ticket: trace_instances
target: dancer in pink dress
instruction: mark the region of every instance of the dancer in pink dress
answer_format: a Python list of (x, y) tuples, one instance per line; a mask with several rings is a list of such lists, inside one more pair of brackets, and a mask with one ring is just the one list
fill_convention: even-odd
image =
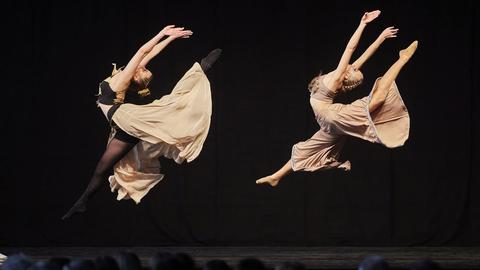
[(312, 171), (339, 168), (349, 172), (351, 166), (349, 161), (340, 161), (339, 157), (346, 138), (352, 136), (375, 143), (380, 143), (390, 148), (402, 146), (409, 136), (409, 115), (402, 99), (395, 81), (400, 71), (413, 55), (417, 48), (419, 42), (415, 41), (407, 48), (400, 51), (399, 58), (387, 71), (383, 76), (377, 79), (369, 95), (350, 104), (333, 103), (337, 93), (350, 91), (363, 82), (363, 75), (359, 70), (368, 58), (372, 55), (385, 39), (395, 37), (398, 30), (391, 27), (384, 30), (377, 39), (358, 60), (349, 65), (351, 57), (356, 48), (364, 28), (372, 21), (380, 15), (381, 11), (377, 10), (363, 14), (358, 27), (349, 41), (336, 69), (326, 74), (317, 76), (309, 83), (310, 97), (310, 103), (320, 128), (310, 139), (298, 143), (293, 146), (290, 160), (280, 169), (275, 173), (257, 180), (256, 184), (269, 184), (275, 187), (283, 177), (293, 171)]

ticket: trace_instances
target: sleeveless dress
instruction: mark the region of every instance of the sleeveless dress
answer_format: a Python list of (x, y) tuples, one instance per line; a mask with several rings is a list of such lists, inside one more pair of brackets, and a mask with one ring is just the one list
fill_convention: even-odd
[(339, 168), (350, 171), (350, 161), (339, 161), (339, 157), (346, 138), (352, 136), (375, 143), (379, 143), (391, 148), (402, 146), (408, 138), (410, 122), (409, 114), (399, 92), (397, 85), (393, 82), (388, 92), (385, 102), (371, 114), (369, 110), (369, 104), (374, 90), (379, 79), (377, 79), (369, 95), (350, 104), (332, 103), (336, 93), (329, 89), (323, 81), (324, 75), (319, 78), (320, 85), (317, 91), (311, 93), (310, 102), (320, 129), (310, 139), (296, 144), (292, 147), (291, 161), (293, 171), (312, 171)]
[(184, 75), (176, 85), (170, 94), (145, 105), (138, 105), (125, 103), (118, 107), (111, 118), (119, 128), (128, 134), (140, 140), (129, 153), (114, 165), (114, 174), (108, 178), (112, 192), (118, 191), (117, 199), (133, 199), (137, 204), (147, 194), (150, 189), (163, 179), (164, 175), (160, 173), (160, 163), (158, 158), (162, 156), (172, 159), (179, 164), (184, 161), (191, 162), (200, 154), (208, 133), (211, 119), (212, 107), (210, 84), (199, 64), (195, 63)]

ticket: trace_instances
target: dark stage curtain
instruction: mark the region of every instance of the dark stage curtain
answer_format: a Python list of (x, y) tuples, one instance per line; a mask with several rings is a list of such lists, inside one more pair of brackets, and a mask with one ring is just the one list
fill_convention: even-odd
[[(0, 246), (102, 245), (140, 246), (145, 245), (362, 245), (388, 246), (427, 245), (476, 245), (480, 244), (479, 109), (479, 1), (450, 1), (444, 4), (430, 1), (272, 1), (113, 1), (18, 1), (7, 2), (2, 18), (4, 71), (2, 95), (2, 169), (0, 187)], [(194, 31), (192, 39), (175, 41), (151, 63), (153, 97), (158, 98), (168, 93), (187, 69), (212, 49), (223, 48), (223, 55), (210, 74), (213, 103), (212, 125), (201, 155), (192, 163), (179, 166), (170, 160), (161, 159), (166, 177), (137, 206), (131, 201), (117, 201), (106, 184), (89, 204), (88, 212), (65, 222), (59, 220), (84, 189), (105, 146), (109, 130), (106, 120), (95, 104), (98, 83), (111, 72), (111, 63), (125, 64), (138, 48), (167, 24), (186, 26)], [(392, 149), (351, 138), (345, 146), (341, 157), (352, 162), (352, 172), (331, 171), (289, 174), (277, 188), (255, 185), (255, 180), (276, 170), (289, 159), (292, 145), (313, 135), (318, 129), (309, 101), (308, 82), (321, 70), (328, 72), (334, 69), (363, 12), (375, 9), (382, 10), (381, 17), (367, 26), (354, 57), (358, 57), (384, 28), (392, 25), (400, 29), (398, 38), (387, 40), (364, 67), (365, 83), (356, 91), (340, 97), (339, 102), (348, 102), (367, 95), (377, 77), (381, 76), (398, 57), (398, 51), (418, 38), (420, 48), (396, 80), (411, 117), (410, 138), (402, 148)]]

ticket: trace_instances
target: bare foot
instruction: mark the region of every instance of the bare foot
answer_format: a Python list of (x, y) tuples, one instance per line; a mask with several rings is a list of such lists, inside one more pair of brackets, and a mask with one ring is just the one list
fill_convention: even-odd
[(416, 50), (418, 46), (418, 41), (414, 41), (405, 49), (400, 51), (399, 54), (400, 58), (406, 61), (407, 61), (412, 57)]
[(347, 172), (351, 170), (351, 165), (350, 161), (347, 160), (338, 167), (340, 169), (342, 169)]
[(280, 180), (279, 178), (275, 178), (272, 176), (268, 176), (261, 178), (256, 181), (256, 184), (263, 184), (267, 183), (274, 187), (277, 185)]

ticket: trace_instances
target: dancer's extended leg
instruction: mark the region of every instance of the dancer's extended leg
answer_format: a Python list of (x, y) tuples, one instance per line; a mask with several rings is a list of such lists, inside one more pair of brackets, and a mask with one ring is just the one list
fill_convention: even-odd
[(406, 64), (413, 55), (417, 48), (419, 42), (415, 41), (407, 48), (399, 52), (399, 58), (388, 70), (377, 83), (375, 88), (373, 92), (372, 98), (369, 105), (369, 111), (372, 112), (374, 111), (383, 104), (385, 100), (389, 90), (392, 84), (405, 64)]
[(122, 141), (115, 138), (111, 140), (96, 167), (93, 175), (86, 189), (79, 199), (75, 203), (71, 209), (61, 218), (66, 219), (77, 213), (85, 212), (87, 202), (99, 188), (108, 175), (107, 175), (112, 167), (135, 146), (135, 143), (131, 143)]

